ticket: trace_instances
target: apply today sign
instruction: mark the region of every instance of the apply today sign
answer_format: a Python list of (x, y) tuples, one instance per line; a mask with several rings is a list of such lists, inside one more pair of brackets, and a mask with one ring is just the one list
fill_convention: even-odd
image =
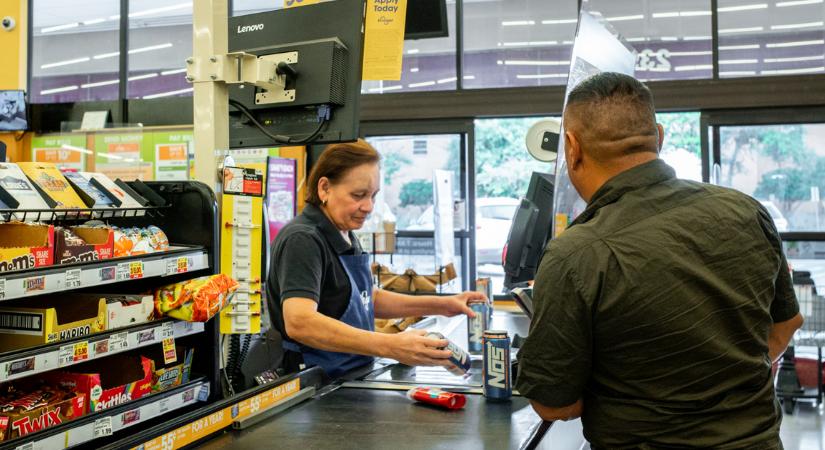
[[(401, 0), (375, 0), (371, 6), (375, 12), (384, 12), (397, 13)], [(406, 4), (406, 1), (402, 2)]]
[(364, 45), (363, 80), (401, 80), (407, 0), (368, 0), (365, 23), (365, 41)]

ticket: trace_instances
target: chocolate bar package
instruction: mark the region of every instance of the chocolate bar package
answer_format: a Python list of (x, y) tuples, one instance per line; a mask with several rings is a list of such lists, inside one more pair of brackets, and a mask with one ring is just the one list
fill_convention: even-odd
[(0, 396), (0, 440), (8, 440), (34, 433), (75, 419), (84, 415), (86, 410), (86, 396), (55, 385), (43, 384), (10, 384), (3, 387)]

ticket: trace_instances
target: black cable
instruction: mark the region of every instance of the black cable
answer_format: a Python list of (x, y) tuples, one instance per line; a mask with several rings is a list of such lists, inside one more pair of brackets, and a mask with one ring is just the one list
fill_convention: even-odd
[(239, 111), (243, 114), (263, 133), (267, 136), (272, 139), (276, 142), (285, 144), (289, 142), (289, 137), (281, 135), (275, 135), (271, 133), (263, 127), (249, 111), (244, 105), (237, 101), (229, 98), (228, 103), (233, 106)]
[(278, 143), (285, 144), (304, 144), (312, 142), (322, 130), (327, 121), (326, 117), (322, 119), (319, 125), (313, 133), (308, 137), (302, 140), (294, 140), (288, 136), (272, 134), (261, 124), (256, 119), (250, 111), (241, 103), (233, 99), (229, 99), (229, 104), (233, 106), (244, 115), (264, 134), (271, 139)]

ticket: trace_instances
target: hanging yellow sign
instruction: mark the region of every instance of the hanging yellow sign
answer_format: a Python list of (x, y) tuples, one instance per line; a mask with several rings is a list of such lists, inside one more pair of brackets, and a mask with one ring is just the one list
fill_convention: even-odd
[(319, 2), (319, 0), (286, 0), (284, 3), (284, 7), (287, 8), (295, 7), (310, 4), (314, 4)]
[(407, 0), (367, 0), (363, 69), (362, 80), (400, 80), (401, 78)]

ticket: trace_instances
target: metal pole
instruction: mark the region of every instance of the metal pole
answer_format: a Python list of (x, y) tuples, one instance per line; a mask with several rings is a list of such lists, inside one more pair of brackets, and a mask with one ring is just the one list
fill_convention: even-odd
[[(228, 130), (228, 89), (222, 82), (211, 81), (207, 70), (204, 77), (199, 77), (193, 81), (194, 94), (193, 101), (195, 160), (195, 178), (199, 181), (203, 182), (218, 192), (217, 156), (216, 151), (227, 150), (229, 145)], [(225, 55), (228, 51), (228, 0), (199, 0), (193, 3), (193, 59), (189, 63), (199, 63), (202, 69), (210, 68), (209, 59), (215, 55)]]

